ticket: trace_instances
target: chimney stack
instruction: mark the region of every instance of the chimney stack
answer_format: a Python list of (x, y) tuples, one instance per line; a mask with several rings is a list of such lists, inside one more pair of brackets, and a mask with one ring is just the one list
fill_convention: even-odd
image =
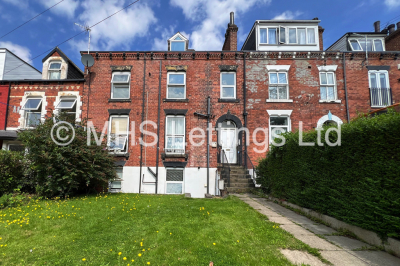
[(398, 22), (397, 25), (397, 30), (399, 30), (400, 28), (400, 22)]
[(380, 21), (376, 21), (374, 24), (374, 28), (376, 33), (379, 33), (380, 31)]
[(389, 34), (389, 35), (393, 33), (395, 30), (395, 24), (392, 24), (388, 26)]
[(230, 15), (230, 22), (228, 25), (225, 36), (225, 41), (222, 50), (225, 51), (237, 51), (237, 33), (238, 29), (237, 25), (234, 24), (234, 12), (231, 12)]

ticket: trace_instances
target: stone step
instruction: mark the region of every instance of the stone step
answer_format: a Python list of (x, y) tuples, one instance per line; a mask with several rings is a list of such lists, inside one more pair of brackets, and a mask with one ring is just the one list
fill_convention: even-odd
[(254, 188), (242, 188), (234, 187), (230, 187), (225, 189), (228, 191), (226, 192), (231, 193), (247, 193), (251, 192)]
[(251, 178), (251, 175), (245, 174), (237, 174), (233, 173), (235, 174), (230, 173), (230, 177), (231, 179), (234, 178), (246, 179)]
[(242, 183), (230, 182), (230, 186), (228, 187), (235, 187), (250, 188), (255, 187), (254, 183), (250, 184), (251, 183)]
[(231, 184), (232, 182), (235, 183), (253, 183), (252, 179), (248, 178), (232, 178), (231, 176), (230, 180)]

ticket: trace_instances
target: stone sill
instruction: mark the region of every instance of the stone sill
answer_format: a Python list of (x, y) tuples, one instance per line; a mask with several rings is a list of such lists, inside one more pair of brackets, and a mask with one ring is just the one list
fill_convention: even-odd
[(269, 103), (293, 103), (293, 99), (266, 99), (266, 102)]
[(341, 103), (341, 100), (319, 100), (319, 103)]
[(185, 103), (189, 102), (189, 99), (163, 99), (163, 102), (187, 102)]
[(109, 99), (108, 102), (131, 102), (131, 99)]
[(225, 103), (238, 103), (241, 101), (238, 99), (228, 99), (220, 98), (219, 97), (218, 102)]
[(179, 154), (169, 153), (165, 153), (165, 158), (186, 158), (187, 155), (185, 154)]

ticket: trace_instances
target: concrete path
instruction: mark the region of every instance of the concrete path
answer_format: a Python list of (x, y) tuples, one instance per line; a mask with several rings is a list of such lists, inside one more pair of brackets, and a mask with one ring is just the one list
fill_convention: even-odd
[[(391, 266), (400, 265), (400, 259), (385, 252), (367, 249), (373, 249), (373, 247), (361, 241), (340, 235), (336, 230), (321, 224), (317, 223), (282, 206), (269, 200), (250, 194), (233, 194), (262, 214), (268, 217), (269, 221), (279, 224), (281, 228), (291, 233), (294, 237), (307, 244), (311, 247), (319, 249), (322, 257), (329, 261), (334, 265), (343, 266), (359, 266), (366, 265)], [(313, 266), (325, 265), (321, 261), (307, 253), (299, 251), (285, 250), (281, 250), (281, 253), (287, 257), (295, 265), (307, 264)]]

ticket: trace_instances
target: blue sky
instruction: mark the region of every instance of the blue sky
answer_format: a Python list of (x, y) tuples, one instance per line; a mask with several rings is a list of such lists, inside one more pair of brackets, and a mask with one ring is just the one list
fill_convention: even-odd
[[(91, 50), (132, 51), (166, 50), (168, 38), (178, 31), (190, 39), (190, 47), (199, 50), (221, 50), (230, 11), (235, 11), (235, 21), (239, 28), (238, 37), (238, 49), (240, 49), (255, 20), (280, 18), (281, 19), (311, 19), (317, 16), (321, 21), (321, 26), (325, 28), (324, 39), (324, 49), (328, 47), (346, 32), (357, 31), (373, 31), (373, 22), (380, 20), (382, 29), (388, 22), (397, 23), (400, 19), (400, 0), (361, 0), (357, 1), (341, 0), (332, 1), (322, 0), (317, 1), (279, 0), (141, 0), (134, 5), (92, 28)], [(91, 26), (135, 0), (65, 0), (34, 20), (8, 35), (0, 39), (0, 48), (7, 48), (42, 71), (42, 58), (46, 55), (46, 51), (53, 48), (81, 31), (74, 23)], [(0, 0), (0, 37), (11, 30), (60, 1), (61, 0)], [(79, 50), (87, 50), (87, 35), (82, 34), (59, 46), (77, 65), (81, 67)]]

